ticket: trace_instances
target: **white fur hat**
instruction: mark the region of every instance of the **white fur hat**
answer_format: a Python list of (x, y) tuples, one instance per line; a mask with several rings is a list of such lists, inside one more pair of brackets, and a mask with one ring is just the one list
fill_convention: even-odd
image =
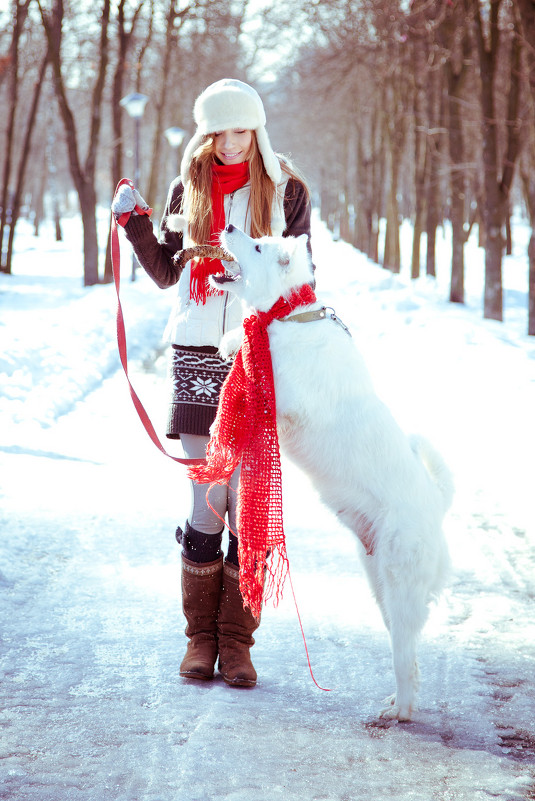
[(238, 127), (255, 131), (259, 150), (267, 173), (276, 185), (281, 181), (281, 169), (279, 160), (273, 150), (265, 127), (266, 117), (262, 101), (257, 92), (249, 85), (241, 81), (233, 79), (223, 79), (209, 86), (199, 95), (194, 105), (193, 116), (197, 126), (196, 132), (186, 147), (181, 166), (181, 176), (184, 186), (189, 178), (189, 169), (193, 154), (201, 143), (205, 135)]

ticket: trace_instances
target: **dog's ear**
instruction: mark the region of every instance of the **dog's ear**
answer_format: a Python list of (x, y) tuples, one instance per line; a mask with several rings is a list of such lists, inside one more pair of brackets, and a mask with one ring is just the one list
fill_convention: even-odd
[(298, 252), (301, 248), (306, 248), (308, 240), (308, 235), (305, 233), (297, 237), (288, 237), (284, 239), (284, 249), (286, 252), (287, 259), (290, 260), (294, 253)]
[(308, 241), (308, 236), (305, 232), (295, 239), (295, 249), (304, 247), (306, 248)]
[(293, 241), (293, 247), (292, 254), (299, 255), (300, 257), (304, 256), (308, 259), (310, 259), (310, 255), (308, 251), (308, 235), (304, 233), (297, 237)]

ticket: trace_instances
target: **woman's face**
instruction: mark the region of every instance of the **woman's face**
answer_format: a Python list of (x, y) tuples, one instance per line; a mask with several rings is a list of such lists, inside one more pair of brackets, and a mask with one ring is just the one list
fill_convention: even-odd
[(252, 130), (236, 129), (230, 129), (219, 132), (213, 133), (214, 148), (214, 152), (217, 158), (225, 165), (237, 164), (242, 163), (247, 160), (250, 151), (252, 140)]

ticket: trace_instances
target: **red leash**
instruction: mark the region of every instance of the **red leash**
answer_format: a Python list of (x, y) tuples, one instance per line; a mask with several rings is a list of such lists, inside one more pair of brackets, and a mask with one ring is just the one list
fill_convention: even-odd
[[(188, 465), (205, 464), (205, 459), (191, 459), (179, 458), (167, 452), (158, 437), (150, 419), (131, 383), (128, 373), (126, 335), (124, 320), (120, 298), (120, 250), (117, 223), (124, 226), (129, 218), (131, 213), (122, 214), (117, 222), (112, 212), (111, 219), (111, 250), (112, 268), (117, 297), (117, 336), (118, 348), (121, 362), (129, 387), (132, 399), (141, 421), (150, 438), (159, 450), (166, 456), (181, 464)], [(142, 209), (137, 205), (135, 211), (141, 215), (150, 215), (153, 209)], [(133, 189), (133, 183), (128, 179), (122, 179), (116, 187), (115, 195), (121, 185), (128, 184)]]

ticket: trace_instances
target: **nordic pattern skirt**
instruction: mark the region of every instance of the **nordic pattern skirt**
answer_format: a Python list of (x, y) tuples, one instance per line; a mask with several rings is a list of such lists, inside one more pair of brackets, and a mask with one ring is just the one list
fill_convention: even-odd
[(232, 361), (225, 361), (218, 355), (217, 348), (208, 346), (199, 347), (172, 345), (169, 367), (169, 375), (171, 390), (166, 434), (169, 439), (180, 439), (180, 432), (208, 436), (210, 427), (215, 418), (221, 387), (232, 365)]

